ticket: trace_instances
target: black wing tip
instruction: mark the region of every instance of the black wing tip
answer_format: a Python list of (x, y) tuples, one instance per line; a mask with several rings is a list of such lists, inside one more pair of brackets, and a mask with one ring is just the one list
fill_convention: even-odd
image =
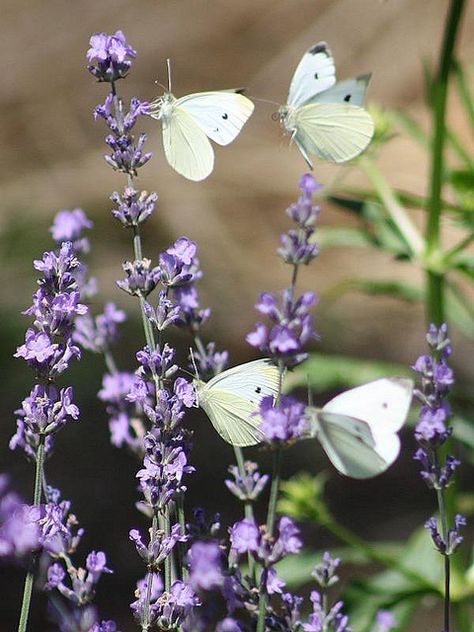
[(330, 52), (328, 46), (328, 45), (325, 41), (321, 41), (311, 47), (308, 51), (309, 54), (315, 55), (321, 53), (325, 54), (330, 57)]
[(365, 74), (357, 76), (356, 80), (359, 82), (364, 82), (367, 86), (371, 80), (372, 76), (373, 73), (371, 72)]

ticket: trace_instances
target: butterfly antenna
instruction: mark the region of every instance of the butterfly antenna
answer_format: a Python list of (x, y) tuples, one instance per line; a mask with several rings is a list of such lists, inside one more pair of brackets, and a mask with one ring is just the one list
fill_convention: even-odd
[(196, 379), (200, 380), (199, 372), (198, 371), (194, 356), (193, 350), (190, 346), (190, 349), (189, 349), (191, 361), (195, 371), (195, 375)]
[(166, 86), (157, 80), (156, 81), (155, 79), (154, 84), (159, 86), (166, 92), (167, 90)]
[(167, 63), (168, 81), (168, 90), (171, 94), (171, 71), (170, 60), (171, 59), (167, 58), (166, 63)]
[(272, 105), (275, 106), (280, 107), (281, 104), (277, 102), (271, 100), (252, 96), (252, 100), (258, 101), (263, 103), (267, 103)]

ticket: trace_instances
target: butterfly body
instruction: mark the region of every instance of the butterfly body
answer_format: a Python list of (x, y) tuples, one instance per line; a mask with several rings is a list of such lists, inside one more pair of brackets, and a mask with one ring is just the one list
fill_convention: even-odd
[(339, 163), (348, 161), (360, 154), (368, 145), (373, 135), (374, 129), (373, 121), (367, 111), (362, 107), (366, 90), (370, 79), (370, 75), (362, 75), (336, 84), (335, 64), (326, 42), (320, 42), (307, 51), (296, 68), (291, 84), (286, 105), (281, 106), (278, 113), (280, 121), (285, 131), (289, 133), (311, 169), (313, 168), (311, 156), (314, 155), (321, 159)]
[(165, 155), (171, 167), (186, 178), (196, 181), (205, 179), (212, 171), (214, 166), (214, 151), (209, 139), (221, 145), (227, 145), (235, 139), (254, 110), (254, 104), (237, 90), (220, 91), (195, 93), (177, 99), (171, 92), (166, 92), (151, 103), (150, 115), (162, 123), (163, 142)]
[(355, 388), (338, 395), (320, 409), (311, 406), (306, 409), (311, 423), (313, 436), (317, 438), (331, 461), (338, 471), (350, 477), (363, 479), (375, 476), (386, 470), (397, 458), (400, 448), (400, 441), (396, 433), (406, 420), (412, 396), (413, 381), (403, 378), (383, 378)]
[(193, 380), (197, 396), (197, 403), (207, 414), (215, 429), (226, 442), (239, 447), (254, 445), (262, 441), (263, 435), (259, 429), (260, 419), (258, 414), (259, 406), (263, 398), (267, 396), (277, 397), (279, 391), (280, 379), (278, 368), (267, 359), (260, 359), (231, 368), (219, 374), (207, 382), (199, 380)]

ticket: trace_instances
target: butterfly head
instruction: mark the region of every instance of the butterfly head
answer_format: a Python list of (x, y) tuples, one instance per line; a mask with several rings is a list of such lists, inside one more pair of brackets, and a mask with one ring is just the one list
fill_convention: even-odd
[(173, 94), (169, 92), (165, 92), (164, 94), (158, 97), (150, 103), (150, 116), (158, 120), (162, 120), (166, 121), (170, 118), (176, 99)]

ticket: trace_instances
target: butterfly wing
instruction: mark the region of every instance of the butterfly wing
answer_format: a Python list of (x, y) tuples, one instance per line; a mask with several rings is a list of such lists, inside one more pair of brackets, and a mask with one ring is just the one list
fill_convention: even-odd
[(235, 446), (242, 447), (254, 445), (262, 441), (263, 435), (259, 429), (260, 419), (257, 413), (261, 400), (265, 397), (270, 395), (276, 397), (279, 391), (279, 370), (265, 358), (234, 367), (217, 375), (205, 384), (198, 383), (197, 389), (199, 405), (204, 409), (216, 430), (224, 440)]
[(374, 123), (367, 111), (362, 108), (349, 104), (312, 103), (288, 112), (284, 122), (286, 129), (290, 131), (294, 140), (308, 164), (312, 169), (311, 155), (315, 155), (321, 159), (339, 163), (348, 161), (360, 154), (368, 145), (373, 135), (374, 129)]
[(356, 106), (362, 107), (364, 103), (366, 92), (371, 78), (371, 74), (366, 74), (355, 78), (342, 81), (323, 92), (317, 94), (305, 103), (350, 103)]
[(335, 66), (333, 58), (329, 49), (325, 42), (319, 42), (308, 50), (303, 56), (295, 71), (291, 82), (287, 101), (288, 105), (295, 107), (299, 106), (305, 103), (317, 94), (322, 92), (334, 85), (336, 80), (335, 73)]
[(186, 178), (195, 181), (203, 180), (212, 172), (214, 163), (214, 153), (211, 145), (206, 135), (190, 114), (176, 102), (170, 115), (162, 121), (163, 140), (165, 155), (171, 167)]
[(186, 111), (209, 138), (221, 145), (227, 145), (235, 139), (254, 110), (254, 104), (246, 97), (236, 91), (217, 91), (192, 94), (179, 99), (177, 103), (180, 108)]
[[(347, 476), (358, 479), (364, 479), (373, 477), (385, 471), (398, 455), (400, 443), (397, 435), (393, 433), (387, 437), (392, 458), (388, 459), (379, 453), (377, 443), (371, 431), (370, 425), (359, 419), (345, 415), (320, 411), (310, 408), (309, 415), (312, 425), (312, 430), (321, 444), (331, 462), (338, 471)], [(388, 449), (384, 452), (388, 453)]]
[(333, 413), (357, 418), (367, 423), (370, 427), (372, 434), (376, 435), (378, 431), (394, 433), (401, 428), (407, 417), (412, 397), (413, 381), (407, 378), (394, 377), (379, 379), (341, 393), (328, 402), (322, 409), (323, 413)]

